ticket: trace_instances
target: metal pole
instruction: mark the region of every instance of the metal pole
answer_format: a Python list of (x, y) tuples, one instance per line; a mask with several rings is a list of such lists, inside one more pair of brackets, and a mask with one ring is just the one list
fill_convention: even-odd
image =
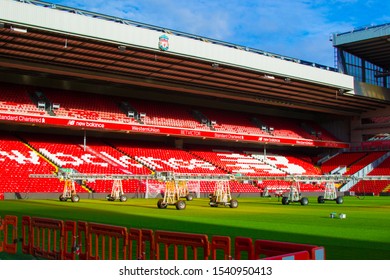
[(84, 151), (86, 151), (86, 130), (84, 130), (84, 143), (83, 148), (84, 146)]

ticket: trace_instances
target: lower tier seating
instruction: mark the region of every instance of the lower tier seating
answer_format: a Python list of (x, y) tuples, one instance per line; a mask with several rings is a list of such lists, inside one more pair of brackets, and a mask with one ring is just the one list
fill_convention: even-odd
[[(62, 192), (65, 183), (57, 178), (35, 179), (29, 178), (30, 174), (54, 174), (60, 169), (66, 169), (76, 173), (100, 175), (108, 174), (141, 175), (149, 175), (155, 172), (167, 172), (204, 175), (226, 175), (239, 176), (239, 174), (253, 176), (269, 176), (302, 175), (321, 175), (320, 170), (311, 162), (309, 157), (283, 152), (273, 152), (264, 156), (261, 152), (215, 148), (207, 146), (177, 148), (157, 142), (139, 142), (110, 139), (106, 140), (89, 138), (84, 144), (82, 137), (48, 135), (27, 133), (16, 135), (9, 135), (3, 132), (0, 137), (0, 160), (2, 167), (0, 174), (0, 199), (4, 197), (4, 193), (13, 193), (17, 195), (25, 195), (29, 193)], [(288, 191), (292, 182), (274, 179), (270, 180), (265, 179), (251, 182), (233, 180), (229, 183), (231, 191), (237, 193), (260, 193), (266, 190), (271, 192)], [(77, 192), (110, 193), (113, 185), (113, 180), (95, 180), (76, 181), (75, 187)], [(123, 181), (122, 185), (125, 193), (145, 193), (149, 182), (132, 179)], [(323, 184), (302, 183), (300, 185), (301, 191), (324, 191)], [(215, 187), (215, 182), (206, 182), (200, 181), (199, 186), (200, 193), (212, 193)], [(389, 174), (389, 159), (373, 170), (372, 174)], [(365, 184), (366, 191), (372, 187), (374, 192), (388, 191), (387, 186), (374, 182)], [(356, 189), (362, 188), (357, 184)]]

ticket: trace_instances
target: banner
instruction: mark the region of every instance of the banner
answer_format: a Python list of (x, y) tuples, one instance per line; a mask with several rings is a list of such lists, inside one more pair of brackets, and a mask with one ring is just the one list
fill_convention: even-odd
[(199, 130), (193, 129), (186, 129), (175, 127), (152, 126), (133, 123), (124, 123), (93, 120), (84, 120), (50, 116), (35, 116), (19, 114), (0, 113), (0, 121), (9, 122), (14, 122), (44, 126), (57, 126), (62, 127), (101, 130), (106, 130), (148, 134), (174, 136), (180, 136), (205, 139), (218, 139), (239, 142), (248, 142), (275, 145), (304, 146), (315, 147), (344, 148), (350, 148), (348, 143), (324, 141), (300, 138), (288, 138), (280, 137), (249, 134), (241, 134), (228, 132)]

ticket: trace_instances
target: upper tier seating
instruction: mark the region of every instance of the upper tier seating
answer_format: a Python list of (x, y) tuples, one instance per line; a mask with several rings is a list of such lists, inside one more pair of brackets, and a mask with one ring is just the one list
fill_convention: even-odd
[[(142, 123), (148, 125), (178, 127), (201, 130), (210, 130), (209, 126), (216, 131), (231, 133), (266, 135), (281, 137), (307, 139), (313, 139), (313, 136), (302, 128), (301, 121), (275, 116), (252, 115), (233, 111), (226, 111), (218, 109), (202, 108), (193, 111), (191, 106), (164, 102), (131, 99), (125, 100), (143, 117), (139, 120), (130, 116), (122, 108), (124, 98), (89, 93), (67, 90), (40, 88), (7, 84), (0, 84), (0, 111), (36, 115), (48, 115), (74, 119), (115, 122), (135, 124)], [(49, 102), (48, 108), (39, 108), (31, 96), (38, 93)], [(326, 141), (338, 141), (323, 129), (322, 136)], [(194, 116), (194, 111), (199, 111), (210, 122), (206, 123)], [(313, 122), (311, 126), (315, 127), (316, 131), (322, 129)], [(51, 106), (56, 103), (57, 107)]]
[(70, 118), (89, 120), (107, 121), (116, 122), (123, 122), (127, 123), (135, 121), (127, 116), (120, 109), (119, 104), (118, 106), (119, 101), (112, 97), (94, 94), (91, 94), (73, 91), (46, 89), (42, 91), (51, 102), (61, 105), (58, 109), (54, 110), (55, 114), (59, 116)]
[(182, 105), (163, 102), (150, 101), (144, 100), (132, 99), (127, 102), (140, 114), (145, 113), (141, 120), (145, 124), (149, 125), (164, 126), (178, 127), (195, 129), (210, 130), (205, 124), (202, 124), (194, 118), (191, 114), (191, 108), (188, 106)]
[(281, 137), (296, 138), (303, 138), (310, 139), (313, 137), (300, 126), (300, 122), (296, 120), (281, 117), (267, 116), (263, 115), (257, 117), (260, 121), (268, 126), (273, 128), (273, 132), (271, 134), (275, 136)]
[(29, 92), (31, 88), (24, 86), (9, 84), (0, 84), (0, 112), (11, 113), (24, 113), (34, 115), (45, 115), (47, 111), (38, 108), (33, 102), (29, 96)]
[(226, 111), (218, 109), (201, 108), (197, 109), (212, 122), (212, 126), (216, 131), (231, 132), (242, 134), (255, 134), (259, 135), (263, 134), (268, 135), (268, 133), (264, 132), (258, 127), (250, 121), (250, 116), (246, 114), (230, 111)]

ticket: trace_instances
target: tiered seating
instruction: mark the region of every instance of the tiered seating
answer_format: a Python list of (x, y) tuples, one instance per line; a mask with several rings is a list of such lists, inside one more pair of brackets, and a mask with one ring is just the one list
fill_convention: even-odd
[(325, 174), (329, 173), (333, 170), (341, 166), (345, 166), (347, 167), (351, 166), (354, 162), (356, 162), (361, 159), (368, 154), (364, 152), (348, 152), (346, 153), (340, 153), (326, 161), (321, 165), (322, 172)]
[[(32, 146), (56, 165), (62, 168), (71, 168), (80, 173), (89, 174), (129, 174), (133, 173), (142, 174), (146, 171), (143, 166), (139, 165), (129, 158), (120, 154), (112, 148), (108, 147), (102, 148), (98, 147), (104, 143), (99, 144), (95, 141), (91, 143), (91, 148), (87, 145), (85, 151), (83, 145), (74, 138), (61, 136), (62, 137), (42, 137), (42, 135), (26, 135), (25, 138), (31, 146)], [(97, 192), (110, 192), (113, 184), (112, 180), (97, 180), (87, 182), (88, 187)], [(123, 187), (127, 190), (133, 190), (134, 186), (127, 181), (123, 181)]]
[[(0, 136), (0, 160), (2, 169), (0, 173), (0, 194), (7, 192), (23, 193), (46, 192), (62, 192), (64, 185), (57, 179), (35, 179), (29, 178), (29, 174), (51, 174), (56, 171), (55, 167), (41, 157), (18, 139), (14, 137), (5, 135), (3, 131)], [(83, 192), (82, 188), (78, 188), (78, 191)]]
[(157, 171), (169, 171), (177, 173), (190, 173), (213, 174), (225, 174), (224, 171), (208, 162), (197, 157), (183, 150), (178, 149), (158, 143), (146, 143), (144, 142), (140, 144), (121, 141), (116, 141), (112, 140), (111, 143), (121, 151), (133, 157), (138, 161), (152, 170)]
[[(320, 171), (311, 164), (292, 156), (286, 157), (278, 155), (267, 155), (264, 161), (264, 155), (256, 152), (240, 152), (229, 150), (216, 149), (208, 150), (198, 147), (190, 149), (190, 152), (208, 161), (232, 174), (241, 174), (251, 176), (282, 176), (288, 174), (298, 174), (319, 175)], [(252, 191), (258, 192), (259, 188), (263, 189), (266, 187), (270, 190), (288, 189), (292, 183), (280, 180), (262, 180), (264, 181), (258, 182), (256, 186), (252, 186)], [(306, 184), (302, 183), (301, 186), (302, 191), (318, 191), (320, 186), (314, 186), (310, 184)]]
[[(122, 104), (122, 98), (110, 97), (103, 95), (73, 91), (60, 90), (44, 88), (39, 90), (51, 104), (58, 104), (59, 108), (52, 107), (53, 111), (57, 116), (61, 117), (84, 120), (92, 120), (129, 123), (138, 123), (139, 120), (127, 115), (128, 112), (122, 112), (120, 108)], [(233, 133), (267, 135), (271, 134), (278, 137), (313, 139), (316, 138), (301, 127), (301, 121), (274, 116), (269, 116), (259, 115), (253, 116), (248, 114), (231, 111), (226, 111), (218, 109), (202, 108), (196, 109), (207, 117), (208, 121), (215, 122), (213, 130)], [(130, 99), (126, 101), (139, 113), (143, 113), (142, 123), (149, 125), (179, 127), (192, 129), (205, 130), (211, 129), (207, 124), (202, 123), (193, 116), (191, 107), (183, 105), (163, 102)], [(48, 113), (43, 109), (39, 109), (30, 98), (29, 93), (38, 92), (34, 87), (28, 87), (6, 84), (0, 85), (0, 111), (13, 112), (22, 112), (37, 115), (44, 115)], [(338, 141), (324, 130), (321, 129), (322, 134), (321, 139), (328, 141)], [(258, 125), (261, 123), (268, 128), (272, 127), (272, 131), (265, 131)], [(310, 125), (317, 130), (320, 130), (319, 124), (311, 123)], [(258, 123), (254, 123), (253, 118), (254, 116)]]
[(29, 96), (29, 92), (30, 88), (28, 87), (16, 85), (8, 84), (0, 84), (0, 112), (13, 113), (25, 113), (33, 115), (45, 115), (46, 111), (38, 108), (32, 101)]
[(42, 91), (51, 102), (61, 105), (59, 109), (54, 110), (55, 114), (62, 117), (73, 118), (87, 120), (93, 120), (117, 122), (135, 122), (134, 120), (126, 116), (120, 109), (113, 99), (114, 98), (101, 95), (95, 95), (81, 92), (58, 90), (46, 89)]
[[(120, 141), (114, 141), (110, 142), (121, 151), (135, 158), (139, 162), (143, 164), (152, 170), (159, 172), (168, 171), (178, 173), (207, 174), (226, 174), (225, 171), (204, 160), (185, 151), (167, 146), (160, 143), (143, 143), (139, 144)], [(200, 192), (209, 192), (214, 190), (215, 183), (202, 181), (200, 184)]]
[[(377, 195), (381, 192), (390, 192), (390, 180), (369, 180), (363, 181), (364, 180), (360, 181), (351, 188), (350, 191), (354, 191), (357, 193), (373, 193)], [(368, 175), (369, 176), (389, 175), (390, 173), (390, 157), (385, 160), (378, 166), (371, 171)]]
[[(310, 158), (300, 155), (288, 155), (268, 154), (264, 159), (264, 154), (253, 152), (246, 152), (253, 157), (266, 163), (290, 175), (320, 175), (323, 173), (316, 167), (315, 167)], [(267, 180), (260, 184), (269, 189), (267, 190), (273, 190), (288, 189), (292, 182), (285, 182), (276, 180)], [(301, 182), (300, 187), (302, 191), (321, 191), (324, 186), (318, 185), (314, 185), (307, 183)]]
[[(110, 172), (116, 173), (135, 174), (151, 174), (150, 170), (127, 155), (122, 153), (108, 145), (98, 140), (93, 139), (88, 141), (86, 148), (86, 151), (93, 155), (100, 158), (105, 161), (111, 166), (116, 168), (113, 170), (108, 171)], [(127, 180), (122, 182), (124, 192), (126, 193), (145, 192), (144, 185), (137, 180)], [(93, 189), (97, 192), (104, 192), (112, 186), (112, 182), (108, 181), (103, 188), (100, 183), (100, 189)]]
[(132, 105), (132, 106), (139, 113), (145, 113), (145, 115), (142, 119), (142, 123), (149, 125), (164, 126), (177, 127), (197, 129), (210, 130), (206, 125), (199, 122), (191, 115), (191, 108), (187, 106), (163, 102), (150, 101), (134, 99), (127, 102)]
[(191, 153), (196, 155), (208, 161), (232, 174), (241, 174), (255, 176), (268, 176), (266, 175), (274, 176), (287, 174), (285, 172), (270, 165), (262, 162), (259, 160), (243, 153), (230, 150), (215, 149), (211, 150), (207, 150), (191, 150)]
[(312, 137), (312, 139), (316, 139), (324, 141), (339, 141), (334, 136), (325, 129), (321, 127), (318, 123), (316, 123), (313, 121), (304, 121), (309, 124), (312, 129), (313, 129), (315, 133), (313, 136), (310, 132), (310, 134)]
[(311, 139), (312, 137), (311, 135), (302, 128), (297, 120), (290, 119), (286, 118), (270, 116), (258, 116), (257, 118), (263, 123), (267, 125), (269, 127), (273, 127), (274, 131), (273, 131), (272, 135), (280, 137), (297, 138), (302, 138)]
[(345, 175), (349, 175), (354, 174), (366, 166), (378, 159), (386, 153), (382, 151), (383, 152), (371, 152), (366, 155), (358, 161), (352, 164), (348, 170), (345, 174)]
[(233, 132), (241, 134), (268, 134), (252, 123), (249, 116), (243, 113), (241, 113), (230, 111), (228, 112), (223, 110), (204, 108), (199, 109), (210, 121), (214, 121), (216, 123), (212, 125), (216, 131)]

